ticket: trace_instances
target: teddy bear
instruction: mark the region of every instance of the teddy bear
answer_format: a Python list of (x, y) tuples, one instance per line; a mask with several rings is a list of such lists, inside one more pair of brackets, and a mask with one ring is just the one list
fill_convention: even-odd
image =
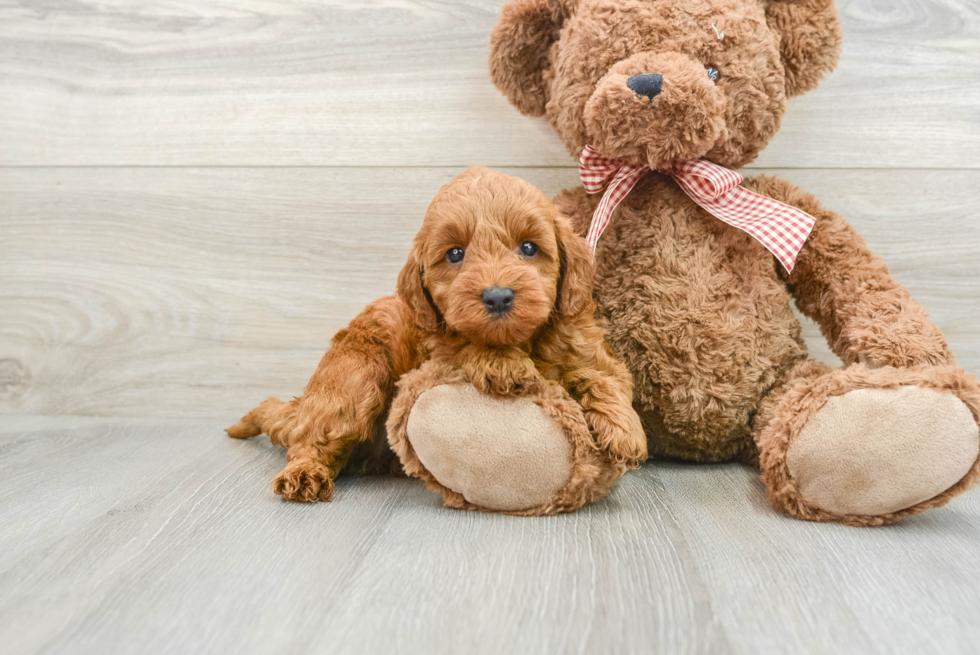
[[(733, 171), (752, 161), (777, 132), (789, 98), (811, 90), (838, 62), (842, 32), (833, 0), (512, 0), (505, 5), (490, 41), (490, 73), (495, 86), (526, 116), (545, 117), (580, 165), (584, 186), (563, 191), (553, 200), (595, 247), (595, 300), (612, 349), (634, 375), (634, 404), (643, 424), (651, 455), (700, 462), (745, 461), (758, 466), (772, 508), (801, 519), (865, 526), (886, 524), (944, 504), (980, 479), (980, 388), (975, 377), (958, 368), (940, 330), (843, 217), (823, 207), (812, 195), (775, 176), (742, 177)], [(818, 325), (844, 367), (836, 370), (809, 358), (790, 302)]]
[(226, 431), (231, 437), (246, 438), (265, 432), (273, 443), (287, 447), (288, 464), (273, 482), (273, 490), (287, 501), (331, 500), (337, 473), (403, 472), (422, 479), (449, 507), (533, 516), (573, 511), (606, 495), (624, 472), (646, 458), (646, 443), (639, 418), (632, 407), (632, 380), (625, 366), (612, 355), (596, 322), (592, 291), (594, 267), (588, 244), (543, 193), (524, 181), (475, 165), (444, 186), (431, 202), (397, 282), (397, 293), (373, 302), (336, 336), (301, 397), (288, 402), (270, 397)]

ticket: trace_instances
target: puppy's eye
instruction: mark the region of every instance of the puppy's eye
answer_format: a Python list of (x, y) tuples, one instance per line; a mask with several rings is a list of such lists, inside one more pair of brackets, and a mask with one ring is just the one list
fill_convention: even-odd
[(446, 256), (446, 260), (450, 263), (458, 263), (462, 261), (465, 253), (464, 249), (457, 247), (453, 247), (447, 251)]
[(716, 82), (719, 78), (720, 74), (716, 68), (712, 66), (707, 66), (706, 71), (707, 75), (711, 80)]
[(520, 253), (524, 256), (528, 257), (532, 257), (538, 253), (538, 247), (534, 242), (526, 241), (521, 244), (520, 249)]

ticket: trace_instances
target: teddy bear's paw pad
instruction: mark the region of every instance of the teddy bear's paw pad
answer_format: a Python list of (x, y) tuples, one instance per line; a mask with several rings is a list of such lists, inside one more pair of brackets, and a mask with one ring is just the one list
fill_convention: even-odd
[(574, 446), (563, 431), (537, 404), (527, 398), (497, 399), (482, 394), (469, 384), (437, 385), (421, 395), (412, 409), (407, 424), (407, 435), (420, 462), (442, 485), (461, 494), (468, 502), (491, 510), (518, 511), (536, 507), (552, 500), (570, 480)]
[(980, 429), (966, 405), (955, 396), (927, 388), (906, 386), (895, 389), (859, 389), (831, 398), (803, 428), (788, 450), (786, 464), (804, 499), (826, 511), (842, 515), (882, 515), (906, 509), (941, 494), (965, 476), (976, 462), (980, 448)]

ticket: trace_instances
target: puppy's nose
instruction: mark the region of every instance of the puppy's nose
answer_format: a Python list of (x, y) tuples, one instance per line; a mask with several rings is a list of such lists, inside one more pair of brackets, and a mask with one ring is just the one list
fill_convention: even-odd
[(663, 78), (661, 74), (638, 74), (627, 78), (627, 86), (637, 94), (652, 99), (661, 93)]
[(492, 287), (483, 291), (481, 298), (488, 312), (499, 314), (509, 312), (513, 307), (515, 295), (514, 291), (510, 288)]

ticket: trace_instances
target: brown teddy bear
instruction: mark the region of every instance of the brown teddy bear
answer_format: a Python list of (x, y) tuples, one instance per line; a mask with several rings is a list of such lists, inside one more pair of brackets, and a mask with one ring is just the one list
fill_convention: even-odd
[[(597, 242), (595, 298), (613, 349), (634, 374), (634, 404), (644, 425), (651, 454), (707, 462), (741, 459), (758, 463), (773, 507), (804, 519), (877, 526), (944, 504), (980, 479), (980, 389), (975, 378), (957, 367), (940, 331), (845, 220), (790, 183), (770, 176), (742, 179), (731, 171), (753, 160), (778, 130), (787, 99), (811, 89), (838, 61), (841, 33), (834, 0), (513, 0), (505, 6), (491, 39), (490, 71), (495, 84), (524, 115), (546, 116), (572, 155), (582, 158), (584, 188), (565, 190), (554, 200), (579, 231)], [(809, 358), (789, 301), (817, 323), (845, 367), (836, 371)]]

